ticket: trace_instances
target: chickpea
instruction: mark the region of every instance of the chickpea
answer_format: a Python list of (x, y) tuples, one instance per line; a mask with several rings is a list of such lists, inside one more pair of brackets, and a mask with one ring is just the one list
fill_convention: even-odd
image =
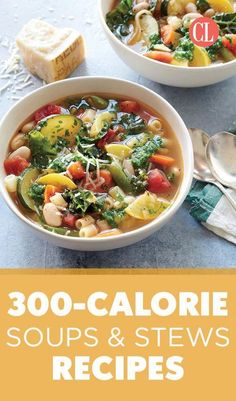
[(207, 10), (204, 14), (205, 17), (212, 18), (215, 14), (215, 13), (214, 9), (211, 8)]
[(197, 8), (195, 4), (191, 2), (190, 2), (186, 5), (185, 9), (186, 13), (193, 13), (197, 12)]
[(43, 215), (46, 222), (49, 226), (56, 227), (60, 227), (62, 223), (62, 216), (57, 207), (52, 203), (46, 203), (43, 209)]
[(34, 121), (30, 121), (32, 122), (27, 123), (23, 126), (21, 130), (23, 133), (27, 133), (32, 130), (35, 126), (35, 122)]
[(27, 160), (30, 160), (31, 156), (31, 151), (28, 147), (24, 146), (21, 146), (12, 153), (10, 154), (9, 159), (10, 159), (14, 158), (18, 156), (23, 158)]
[(173, 30), (179, 30), (177, 29), (181, 28), (182, 24), (182, 20), (176, 16), (169, 16), (167, 19), (168, 24), (172, 27)]
[(67, 203), (64, 199), (62, 195), (60, 193), (56, 193), (55, 195), (50, 198), (50, 201), (56, 206), (61, 208), (65, 208), (67, 207)]
[(25, 134), (20, 132), (20, 133), (15, 136), (12, 140), (10, 144), (10, 147), (12, 151), (14, 151), (23, 146), (24, 146), (26, 141)]

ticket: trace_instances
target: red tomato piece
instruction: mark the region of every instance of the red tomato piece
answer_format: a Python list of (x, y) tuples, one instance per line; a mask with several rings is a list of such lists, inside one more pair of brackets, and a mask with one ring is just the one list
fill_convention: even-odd
[(109, 189), (113, 186), (113, 182), (111, 174), (108, 170), (103, 169), (101, 170), (100, 171), (100, 178), (103, 178), (104, 182), (102, 184), (101, 182), (98, 178), (94, 172), (90, 173), (90, 177), (92, 181), (93, 182), (87, 182), (84, 179), (81, 185), (81, 186), (86, 189), (96, 193), (107, 193)]
[(69, 213), (65, 215), (64, 214), (62, 221), (62, 225), (70, 228), (75, 228), (75, 224), (78, 218), (78, 217), (70, 213)]
[(78, 161), (69, 166), (68, 169), (69, 174), (76, 180), (80, 180), (84, 178), (86, 174), (84, 168), (80, 162)]
[(50, 202), (51, 197), (55, 195), (56, 193), (60, 193), (61, 191), (61, 189), (60, 188), (53, 185), (47, 185), (44, 192), (44, 203), (47, 204), (45, 203), (50, 203), (51, 201)]
[(171, 185), (167, 178), (163, 172), (157, 169), (153, 169), (155, 170), (151, 170), (148, 175), (148, 190), (156, 194), (160, 193), (164, 193), (168, 191), (171, 187)]
[(119, 104), (121, 112), (130, 113), (138, 113), (140, 109), (140, 107), (139, 103), (135, 101), (131, 101), (127, 100), (128, 101), (121, 101)]
[(51, 115), (60, 114), (61, 112), (61, 107), (56, 105), (55, 105), (50, 104), (43, 107), (37, 111), (36, 112), (34, 116), (35, 122), (37, 123), (46, 117), (50, 116)]
[(113, 181), (111, 173), (107, 170), (106, 169), (102, 169), (101, 171), (100, 169), (100, 177), (104, 179), (104, 184), (102, 184), (102, 187), (107, 188), (111, 188), (113, 185)]
[(110, 129), (108, 131), (103, 138), (98, 141), (97, 146), (99, 149), (103, 149), (105, 146), (107, 144), (113, 140), (116, 136), (117, 135), (117, 131)]
[(17, 176), (18, 176), (29, 166), (29, 162), (25, 159), (19, 156), (17, 156), (13, 158), (9, 158), (4, 161), (4, 166), (7, 174), (13, 174)]

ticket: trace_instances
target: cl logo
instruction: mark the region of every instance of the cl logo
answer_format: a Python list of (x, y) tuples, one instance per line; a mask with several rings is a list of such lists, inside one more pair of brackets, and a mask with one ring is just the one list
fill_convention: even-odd
[(190, 26), (189, 35), (190, 33), (190, 38), (194, 44), (199, 46), (202, 47), (207, 47), (212, 45), (218, 40), (219, 36), (219, 28), (215, 21), (209, 18), (201, 17), (203, 18), (200, 17), (193, 21), (193, 22)]

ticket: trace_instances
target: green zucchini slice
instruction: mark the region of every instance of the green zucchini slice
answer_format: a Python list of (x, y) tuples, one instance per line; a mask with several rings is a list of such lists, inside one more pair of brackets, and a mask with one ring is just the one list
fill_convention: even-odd
[(33, 200), (29, 195), (29, 190), (31, 186), (36, 180), (38, 177), (40, 173), (38, 169), (34, 168), (27, 168), (23, 173), (18, 179), (17, 188), (17, 194), (19, 199), (21, 203), (24, 207), (33, 211), (35, 211), (35, 204)]

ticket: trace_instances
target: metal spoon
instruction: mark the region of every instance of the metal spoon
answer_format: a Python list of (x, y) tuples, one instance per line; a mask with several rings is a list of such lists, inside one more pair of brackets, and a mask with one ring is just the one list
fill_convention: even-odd
[(208, 163), (214, 177), (224, 185), (233, 189), (236, 189), (236, 136), (230, 133), (226, 132), (222, 132), (216, 134), (210, 138), (206, 148), (206, 155)]
[(229, 201), (236, 212), (236, 202), (233, 198), (227, 191), (225, 187), (218, 181), (216, 179), (213, 175), (209, 167), (206, 155), (206, 150), (208, 146), (210, 140), (210, 136), (204, 131), (200, 129), (192, 128), (189, 131), (192, 140), (194, 152), (194, 178), (200, 181), (212, 184), (219, 188)]

